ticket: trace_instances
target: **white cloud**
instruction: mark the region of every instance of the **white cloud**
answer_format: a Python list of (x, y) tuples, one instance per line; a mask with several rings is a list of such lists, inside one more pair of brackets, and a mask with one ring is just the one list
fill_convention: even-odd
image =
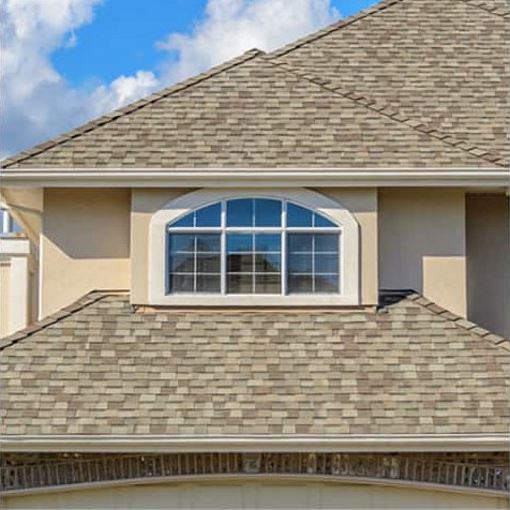
[(183, 79), (202, 71), (214, 65), (237, 56), (247, 50), (255, 47), (265, 51), (269, 51), (319, 29), (339, 18), (339, 12), (330, 5), (330, 0), (208, 0), (205, 18), (197, 24), (190, 35), (173, 33), (157, 44), (160, 49), (177, 53), (177, 59), (163, 66), (164, 81), (171, 82)]
[(253, 47), (270, 50), (320, 28), (338, 18), (339, 14), (330, 4), (330, 0), (208, 0), (205, 15), (190, 34), (172, 33), (157, 44), (159, 48), (171, 54), (163, 59), (157, 71), (140, 70), (132, 76), (121, 76), (107, 84), (101, 84), (92, 90), (74, 89), (54, 68), (50, 59), (52, 52), (61, 47), (80, 44), (75, 32), (81, 25), (92, 22), (95, 8), (107, 0), (0, 0), (0, 43), (2, 47), (1, 60), (0, 91), (2, 100), (0, 115), (0, 158), (40, 142), (83, 123), (106, 112), (124, 105), (167, 85), (202, 71), (213, 65), (231, 58)]

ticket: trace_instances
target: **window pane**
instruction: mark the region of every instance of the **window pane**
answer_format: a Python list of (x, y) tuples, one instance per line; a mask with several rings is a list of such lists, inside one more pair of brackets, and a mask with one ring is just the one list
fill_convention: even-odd
[(227, 287), (228, 293), (235, 294), (235, 293), (252, 294), (253, 292), (253, 274), (243, 274), (229, 273), (227, 279)]
[(217, 203), (201, 209), (196, 212), (196, 227), (221, 227), (221, 204)]
[(246, 226), (250, 227), (253, 226), (253, 199), (236, 199), (227, 201), (227, 217), (226, 222), (227, 226), (242, 227)]
[(294, 204), (288, 203), (287, 206), (287, 226), (292, 227), (312, 227), (313, 212), (309, 210)]
[(315, 234), (315, 252), (331, 252), (336, 253), (339, 249), (339, 238), (338, 234)]
[(277, 227), (281, 226), (281, 203), (279, 200), (263, 199), (255, 199), (254, 203), (255, 209), (255, 226), (260, 227)]
[(196, 259), (197, 263), (196, 271), (199, 273), (219, 273), (221, 270), (221, 261), (220, 254), (198, 254)]
[(290, 253), (288, 257), (288, 271), (291, 273), (312, 273), (313, 269), (313, 257), (312, 253), (308, 254), (294, 254)]
[(178, 220), (170, 225), (172, 227), (193, 227), (193, 223), (194, 213), (191, 213)]
[(280, 274), (255, 274), (255, 293), (262, 294), (281, 294), (281, 287)]
[(255, 251), (260, 252), (281, 252), (281, 234), (255, 234)]
[(313, 275), (296, 275), (290, 274), (288, 278), (288, 293), (313, 293)]
[(338, 274), (330, 274), (326, 275), (323, 274), (319, 275), (315, 275), (315, 292), (324, 292), (329, 293), (334, 292), (338, 292), (339, 288), (338, 281)]
[(339, 268), (338, 267), (338, 254), (315, 254), (315, 273), (337, 273)]
[(313, 234), (294, 234), (288, 233), (288, 249), (290, 253), (305, 252), (311, 253), (313, 250)]
[(193, 292), (194, 280), (194, 274), (171, 274), (170, 277), (170, 291), (175, 293), (184, 292)]
[(274, 272), (272, 273), (280, 272), (281, 259), (281, 255), (278, 253), (257, 253), (255, 256), (255, 271), (258, 272)]
[(197, 274), (196, 278), (197, 292), (212, 292), (216, 293), (220, 292), (221, 286), (221, 274)]
[(194, 244), (195, 240), (195, 236), (191, 234), (171, 234), (170, 239), (169, 246), (170, 252), (195, 252)]
[(253, 252), (253, 234), (227, 234), (227, 248), (228, 252)]
[(338, 226), (323, 216), (315, 213), (314, 216), (314, 226), (317, 227), (336, 227)]
[(194, 254), (190, 253), (191, 254), (170, 254), (170, 268), (171, 272), (185, 273), (194, 271)]
[(221, 250), (221, 234), (200, 234), (196, 236), (196, 247), (197, 252), (215, 252), (219, 253)]
[(251, 253), (249, 254), (229, 254), (227, 257), (227, 270), (230, 272), (253, 272), (253, 254)]

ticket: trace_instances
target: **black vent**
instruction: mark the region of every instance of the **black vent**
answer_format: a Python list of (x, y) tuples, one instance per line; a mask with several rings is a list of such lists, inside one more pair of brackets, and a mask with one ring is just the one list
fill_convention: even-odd
[(379, 307), (383, 308), (384, 307), (397, 303), (405, 298), (410, 295), (416, 293), (416, 291), (412, 289), (379, 289)]

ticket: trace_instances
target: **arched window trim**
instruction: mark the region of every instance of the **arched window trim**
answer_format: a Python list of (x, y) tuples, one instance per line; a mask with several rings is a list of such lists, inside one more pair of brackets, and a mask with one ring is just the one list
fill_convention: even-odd
[[(259, 190), (261, 189), (211, 190), (204, 190), (195, 191), (173, 199), (152, 216), (149, 231), (149, 300), (152, 305), (217, 306), (254, 306), (263, 305), (267, 306), (292, 305), (301, 306), (312, 305), (359, 305), (359, 227), (353, 215), (339, 203), (319, 193), (305, 189)], [(284, 295), (254, 294), (250, 295), (228, 294), (203, 295), (199, 294), (167, 294), (166, 261), (167, 226), (180, 219), (194, 210), (233, 198), (262, 198), (277, 199), (291, 202), (321, 214), (336, 224), (341, 238), (340, 269), (341, 292), (332, 294), (288, 294)], [(327, 226), (319, 231), (327, 231)], [(265, 231), (271, 228), (262, 227)]]

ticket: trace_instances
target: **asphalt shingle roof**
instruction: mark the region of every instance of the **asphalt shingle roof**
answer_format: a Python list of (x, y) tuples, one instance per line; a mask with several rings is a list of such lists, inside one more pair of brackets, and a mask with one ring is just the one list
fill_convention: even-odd
[(509, 342), (444, 310), (415, 294), (377, 311), (357, 310), (133, 310), (126, 295), (95, 292), (33, 327), (4, 339), (1, 361), (1, 433), (6, 434), (237, 434), (265, 433), (296, 434), (467, 433), (506, 433), (509, 425)]
[(510, 74), (508, 59), (510, 33), (508, 25), (509, 11), (504, 0), (385, 0), (366, 12), (343, 21), (268, 55), (253, 50), (204, 74), (119, 110), (3, 162), (5, 168), (28, 167), (285, 167), (301, 166), (372, 167), (499, 167), (508, 165), (507, 147)]

